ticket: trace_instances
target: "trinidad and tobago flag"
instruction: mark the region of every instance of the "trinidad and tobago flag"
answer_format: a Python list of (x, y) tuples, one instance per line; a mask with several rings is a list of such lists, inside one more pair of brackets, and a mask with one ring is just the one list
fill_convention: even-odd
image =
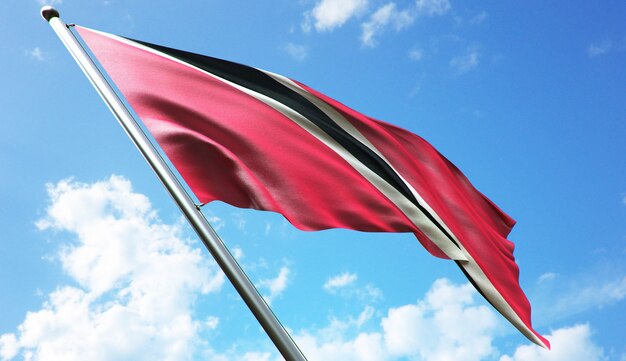
[(435, 256), (454, 260), (475, 287), (499, 312), (532, 341), (549, 348), (548, 341), (532, 329), (530, 305), (519, 284), (519, 271), (513, 256), (514, 244), (506, 239), (515, 222), (475, 188), (457, 168), (422, 138), (406, 130), (368, 117), (298, 82), (280, 75), (236, 63), (125, 38), (76, 26), (78, 32), (199, 200), (204, 203), (219, 200), (235, 206), (278, 212), (301, 230), (340, 228), (376, 232), (412, 232), (427, 250)]

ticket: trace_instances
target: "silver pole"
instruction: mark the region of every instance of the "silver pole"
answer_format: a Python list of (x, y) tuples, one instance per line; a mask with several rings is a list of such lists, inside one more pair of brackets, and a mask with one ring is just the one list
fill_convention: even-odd
[(293, 340), (281, 324), (237, 262), (186, 191), (131, 114), (80, 43), (59, 16), (59, 12), (50, 6), (45, 6), (40, 10), (43, 17), (51, 26), (119, 122), (123, 128), (149, 164), (182, 211), (204, 244), (235, 288), (284, 358), (288, 361), (307, 361)]

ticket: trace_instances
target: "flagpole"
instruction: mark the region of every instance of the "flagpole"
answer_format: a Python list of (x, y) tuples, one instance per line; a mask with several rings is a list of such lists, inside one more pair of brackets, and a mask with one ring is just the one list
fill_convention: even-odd
[(146, 135), (138, 123), (80, 43), (64, 22), (60, 19), (58, 11), (50, 6), (44, 6), (41, 10), (42, 16), (51, 26), (119, 122), (120, 124), (144, 157), (177, 204), (206, 247), (256, 318), (286, 361), (307, 361), (296, 344), (274, 314), (210, 224)]

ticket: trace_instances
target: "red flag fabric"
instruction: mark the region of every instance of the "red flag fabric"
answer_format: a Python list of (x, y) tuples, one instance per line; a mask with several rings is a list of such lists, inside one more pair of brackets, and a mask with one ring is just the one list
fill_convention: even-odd
[(219, 200), (235, 206), (278, 212), (301, 230), (317, 230), (335, 228), (384, 232), (412, 232), (428, 251), (435, 256), (454, 260), (479, 292), (506, 318), (533, 342), (548, 348), (550, 343), (532, 328), (530, 305), (519, 284), (519, 271), (513, 256), (514, 244), (506, 239), (515, 222), (475, 188), (459, 170), (427, 142), (411, 132), (361, 114), (303, 84), (280, 75), (227, 61), (100, 32), (76, 26), (78, 32), (199, 200), (204, 203)]

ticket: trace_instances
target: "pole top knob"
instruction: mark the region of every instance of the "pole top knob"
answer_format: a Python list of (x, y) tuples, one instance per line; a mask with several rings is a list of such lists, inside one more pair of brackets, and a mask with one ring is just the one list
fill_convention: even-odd
[(50, 5), (46, 5), (41, 8), (41, 14), (44, 19), (49, 22), (52, 18), (57, 17), (57, 19), (60, 15), (58, 11)]

